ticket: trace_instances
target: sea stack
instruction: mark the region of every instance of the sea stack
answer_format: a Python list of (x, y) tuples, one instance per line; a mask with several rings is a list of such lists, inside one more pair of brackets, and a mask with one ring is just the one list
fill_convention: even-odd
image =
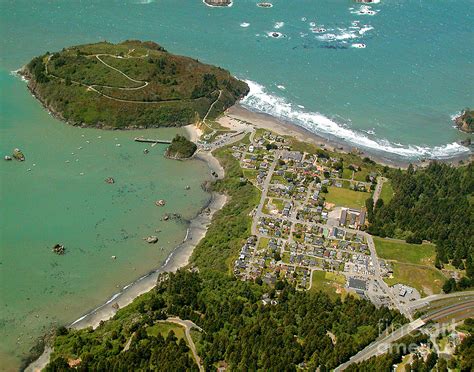
[(464, 132), (469, 133), (474, 133), (474, 110), (466, 109), (461, 113), (461, 114), (454, 119), (454, 121), (458, 129)]
[(213, 7), (229, 7), (233, 4), (232, 0), (203, 0), (206, 5)]

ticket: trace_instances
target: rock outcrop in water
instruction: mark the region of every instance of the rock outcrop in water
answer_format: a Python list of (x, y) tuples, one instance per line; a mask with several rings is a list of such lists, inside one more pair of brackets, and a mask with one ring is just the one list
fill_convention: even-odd
[(204, 0), (205, 4), (206, 4), (213, 7), (228, 7), (232, 5), (232, 0)]
[(467, 109), (463, 111), (461, 115), (457, 116), (454, 120), (455, 123), (458, 129), (464, 132), (469, 133), (473, 133), (474, 131), (474, 110)]

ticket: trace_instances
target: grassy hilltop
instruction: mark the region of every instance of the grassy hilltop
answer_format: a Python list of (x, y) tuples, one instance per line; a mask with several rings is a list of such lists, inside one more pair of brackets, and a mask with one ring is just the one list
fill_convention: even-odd
[(43, 55), (35, 58), (23, 69), (23, 73), (30, 78), (29, 88), (42, 103), (60, 118), (74, 125), (79, 125), (112, 128), (173, 126), (187, 125), (205, 117), (209, 110), (208, 118), (214, 117), (236, 102), (241, 97), (248, 93), (248, 85), (232, 77), (229, 72), (221, 68), (201, 63), (197, 60), (186, 57), (173, 55), (154, 42), (144, 42), (132, 40), (116, 44), (105, 42), (69, 47), (57, 53)]

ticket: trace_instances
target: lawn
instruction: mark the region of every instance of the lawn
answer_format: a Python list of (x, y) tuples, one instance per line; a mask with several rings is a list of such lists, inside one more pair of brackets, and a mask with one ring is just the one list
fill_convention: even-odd
[(384, 182), (380, 196), (380, 197), (384, 202), (385, 204), (389, 203), (392, 198), (393, 198), (394, 192), (394, 191), (390, 182), (391, 181), (387, 181), (385, 182)]
[(147, 332), (149, 336), (150, 335), (156, 336), (160, 333), (165, 339), (171, 330), (172, 330), (177, 338), (180, 339), (184, 338), (185, 340), (184, 328), (179, 325), (173, 323), (167, 322), (159, 322), (154, 325), (150, 327), (147, 328)]
[(423, 244), (419, 245), (415, 244), (409, 244), (403, 241), (399, 240), (385, 239), (377, 237), (373, 237), (377, 253), (380, 258), (397, 261), (403, 263), (423, 265), (427, 265), (431, 266), (434, 265), (435, 255), (436, 257), (435, 245), (431, 244)]
[(359, 171), (355, 172), (354, 176), (354, 180), (365, 182), (366, 182), (366, 177), (370, 172), (371, 171), (365, 168), (362, 168), (361, 171)]
[[(314, 270), (312, 277), (312, 282), (311, 291), (321, 291), (327, 294), (332, 298), (335, 299), (339, 298), (344, 291), (345, 277), (341, 274), (334, 273), (317, 270)], [(342, 290), (341, 294), (337, 293), (336, 291), (338, 288)]]
[(328, 189), (328, 193), (325, 198), (326, 202), (333, 203), (339, 206), (343, 206), (351, 208), (360, 208), (365, 206), (365, 201), (371, 194), (364, 192), (357, 192), (352, 190), (330, 186)]
[(353, 171), (347, 168), (345, 168), (343, 169), (342, 178), (345, 179), (352, 179), (352, 177)]
[(258, 249), (266, 249), (268, 247), (269, 241), (270, 239), (266, 237), (261, 237), (258, 244)]
[(441, 293), (442, 291), (442, 287), (446, 279), (446, 277), (439, 271), (437, 269), (426, 266), (419, 266), (410, 264), (394, 262), (393, 267), (394, 273), (392, 278), (385, 279), (386, 283), (391, 286), (398, 283), (404, 284), (415, 288), (424, 296)]

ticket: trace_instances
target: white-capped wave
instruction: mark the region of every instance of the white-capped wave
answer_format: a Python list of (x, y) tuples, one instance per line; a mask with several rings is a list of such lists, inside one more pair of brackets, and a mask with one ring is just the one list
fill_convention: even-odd
[(318, 39), (322, 41), (339, 41), (352, 39), (360, 37), (355, 32), (351, 31), (344, 31), (338, 34), (333, 33), (329, 33), (317, 36), (315, 37)]
[(280, 21), (279, 22), (275, 22), (274, 27), (274, 29), (278, 29), (282, 28), (285, 24), (284, 22)]
[(372, 10), (371, 6), (366, 5), (362, 5), (358, 10), (352, 10), (351, 12), (352, 14), (365, 15), (369, 15), (373, 16), (377, 14), (380, 11), (376, 10)]
[(245, 22), (241, 22), (243, 23), (240, 23), (240, 27), (246, 28), (250, 26), (250, 23)]
[(304, 111), (301, 107), (295, 108), (288, 102), (284, 98), (268, 94), (263, 86), (255, 82), (247, 80), (250, 90), (249, 94), (242, 100), (242, 104), (256, 111), (272, 115), (278, 118), (292, 122), (314, 133), (331, 136), (360, 147), (375, 151), (381, 153), (393, 154), (410, 159), (423, 158), (436, 158), (440, 159), (447, 158), (466, 153), (471, 150), (455, 142), (448, 144), (434, 147), (413, 145), (403, 145), (403, 147), (383, 139), (372, 139), (360, 132), (353, 130), (341, 125), (319, 113)]
[(360, 34), (358, 35), (363, 35), (367, 32), (374, 29), (372, 26), (368, 25), (364, 25), (364, 27), (361, 27), (358, 32)]
[(286, 90), (286, 87), (282, 85), (277, 85), (277, 88), (281, 90)]

